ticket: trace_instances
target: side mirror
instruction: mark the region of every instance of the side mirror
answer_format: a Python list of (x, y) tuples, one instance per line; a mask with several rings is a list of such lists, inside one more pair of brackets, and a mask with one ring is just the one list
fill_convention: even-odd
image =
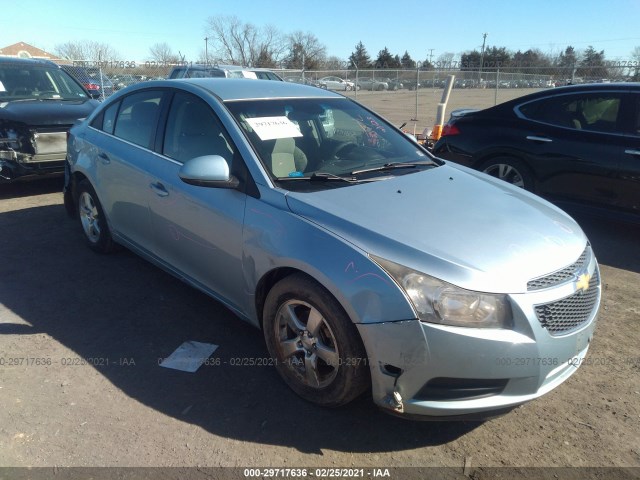
[(182, 181), (188, 184), (198, 186), (220, 188), (237, 188), (239, 184), (238, 179), (231, 175), (227, 161), (222, 157), (218, 155), (207, 155), (193, 158), (185, 162), (180, 169), (178, 174)]

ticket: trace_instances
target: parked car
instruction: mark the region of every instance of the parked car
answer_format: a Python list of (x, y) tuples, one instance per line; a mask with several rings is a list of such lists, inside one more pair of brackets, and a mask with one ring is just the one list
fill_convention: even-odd
[(394, 79), (386, 77), (384, 78), (380, 78), (379, 81), (386, 83), (388, 86), (388, 90), (395, 91), (403, 88), (403, 83), (398, 79)]
[(78, 80), (84, 87), (92, 98), (103, 100), (103, 99), (114, 93), (114, 86), (111, 80), (101, 69), (94, 67), (83, 67), (71, 65), (61, 65), (61, 68)]
[(283, 78), (283, 80), (291, 83), (295, 83), (313, 86), (323, 88), (327, 88), (322, 86), (319, 81), (314, 79), (310, 77), (292, 76), (288, 76)]
[(357, 79), (357, 83), (358, 87), (364, 90), (377, 91), (388, 90), (389, 86), (386, 82), (382, 81), (369, 77), (362, 77)]
[[(539, 397), (572, 376), (584, 358), (594, 331), (601, 291), (597, 261), (581, 228), (561, 210), (525, 191), (472, 170), (437, 159), (380, 116), (338, 93), (286, 82), (272, 82), (266, 91), (263, 83), (231, 79), (188, 79), (142, 83), (115, 94), (70, 133), (65, 206), (77, 217), (87, 245), (97, 252), (110, 252), (119, 243), (223, 303), (243, 319), (262, 329), (272, 364), (291, 389), (306, 400), (325, 406), (342, 406), (370, 389), (374, 402), (389, 412), (410, 416), (488, 416)], [(335, 130), (329, 137), (324, 127), (330, 113)]]
[(321, 78), (318, 82), (322, 88), (325, 88), (329, 90), (344, 91), (349, 91), (354, 90), (355, 86), (354, 82), (349, 81), (336, 76), (330, 76)]
[(479, 170), (555, 201), (589, 206), (637, 216), (640, 212), (640, 84), (608, 83), (554, 88), (529, 95), (480, 111), (468, 110), (459, 115), (454, 113), (443, 129), (443, 137), (434, 145), (434, 153), (441, 157)]
[(247, 67), (235, 65), (216, 65), (219, 69), (223, 70), (228, 78), (246, 78), (264, 80), (283, 81), (282, 78), (270, 70), (265, 68), (261, 68)]
[(180, 78), (220, 78), (224, 77), (231, 78), (244, 78), (281, 81), (283, 80), (278, 75), (268, 69), (247, 67), (232, 65), (217, 65), (213, 66), (209, 65), (187, 64), (189, 65), (178, 66), (174, 67), (167, 78), (173, 79)]
[(63, 172), (66, 153), (66, 136), (71, 125), (79, 119), (87, 117), (100, 102), (90, 99), (89, 94), (79, 82), (51, 61), (0, 57), (0, 182), (8, 182), (20, 178), (34, 177), (39, 175), (58, 174)]
[(113, 78), (112, 81), (116, 90), (119, 90), (126, 87), (141, 82), (131, 74), (122, 74)]
[(225, 71), (210, 65), (185, 64), (183, 65), (173, 67), (167, 78), (169, 79), (190, 78), (205, 78), (209, 77), (216, 78), (226, 77)]
[(415, 88), (424, 88), (430, 85), (426, 84), (428, 83), (422, 81), (418, 82), (417, 83), (415, 79), (405, 79), (404, 81), (403, 79), (403, 84), (408, 90), (412, 90), (413, 91), (417, 89)]

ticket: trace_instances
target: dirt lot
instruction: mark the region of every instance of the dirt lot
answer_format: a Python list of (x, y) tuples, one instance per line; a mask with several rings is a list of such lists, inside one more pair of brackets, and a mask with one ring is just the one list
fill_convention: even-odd
[[(305, 403), (288, 390), (272, 368), (237, 366), (235, 359), (267, 357), (261, 333), (236, 318), (221, 305), (126, 251), (108, 257), (95, 254), (85, 247), (78, 226), (64, 215), (60, 178), (0, 187), (0, 466), (63, 467), (67, 466), (330, 467), (451, 467), (446, 470), (391, 471), (392, 478), (461, 478), (464, 464), (472, 478), (541, 478), (541, 470), (501, 471), (488, 467), (637, 467), (629, 470), (571, 471), (581, 478), (640, 478), (640, 332), (640, 227), (583, 216), (576, 216), (590, 238), (601, 265), (604, 293), (599, 322), (587, 361), (573, 377), (551, 393), (500, 418), (483, 423), (410, 422), (380, 413), (366, 397), (341, 410), (324, 410)], [(157, 363), (188, 339), (220, 345), (214, 356), (223, 364), (207, 366), (192, 374), (161, 368)], [(372, 106), (399, 123), (413, 116), (412, 92), (393, 92), (377, 98), (368, 94)], [(466, 106), (492, 100), (493, 92), (475, 91), (460, 99), (454, 90), (452, 99)], [(567, 478), (558, 469), (548, 478)], [(0, 479), (15, 478), (5, 472), (0, 468)]]
[[(403, 130), (413, 132), (420, 133), (426, 128), (434, 128), (437, 105), (441, 102), (443, 90), (439, 88), (426, 88), (418, 90), (417, 96), (417, 117), (416, 113), (416, 91), (401, 90), (382, 92), (358, 91), (357, 96), (358, 101), (380, 113), (397, 126), (407, 123)], [(485, 108), (540, 90), (538, 89), (518, 89), (504, 88), (497, 91), (493, 89), (452, 89), (446, 110), (445, 119), (448, 119), (450, 112), (460, 108)], [(349, 97), (356, 98), (356, 92), (346, 92)], [(417, 123), (411, 120), (417, 118)]]

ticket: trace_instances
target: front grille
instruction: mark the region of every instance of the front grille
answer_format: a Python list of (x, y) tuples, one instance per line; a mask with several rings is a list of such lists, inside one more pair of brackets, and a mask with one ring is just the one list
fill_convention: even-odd
[(527, 291), (533, 291), (548, 288), (561, 284), (574, 279), (577, 272), (579, 272), (586, 263), (590, 255), (590, 247), (588, 244), (587, 246), (577, 261), (571, 265), (553, 273), (531, 280), (527, 284)]
[(589, 319), (598, 301), (598, 294), (599, 277), (596, 269), (589, 283), (589, 287), (586, 292), (579, 291), (566, 298), (546, 304), (535, 306), (536, 315), (542, 326), (548, 330), (551, 335), (559, 335), (568, 333), (573, 330), (577, 329)]

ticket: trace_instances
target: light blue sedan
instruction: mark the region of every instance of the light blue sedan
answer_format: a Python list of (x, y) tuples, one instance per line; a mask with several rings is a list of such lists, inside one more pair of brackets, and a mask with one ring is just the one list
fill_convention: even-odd
[(573, 374), (585, 356), (594, 331), (601, 291), (597, 261), (584, 234), (569, 216), (538, 197), (486, 175), (439, 160), (378, 115), (350, 99), (326, 90), (291, 83), (225, 79), (189, 79), (147, 82), (123, 90), (106, 100), (91, 116), (70, 131), (64, 204), (78, 220), (89, 248), (104, 254), (122, 245), (226, 305), (241, 318), (262, 329), (273, 363), (286, 383), (300, 396), (322, 406), (340, 406), (370, 390), (374, 402), (388, 412), (416, 417), (463, 418), (494, 415), (545, 394)]

